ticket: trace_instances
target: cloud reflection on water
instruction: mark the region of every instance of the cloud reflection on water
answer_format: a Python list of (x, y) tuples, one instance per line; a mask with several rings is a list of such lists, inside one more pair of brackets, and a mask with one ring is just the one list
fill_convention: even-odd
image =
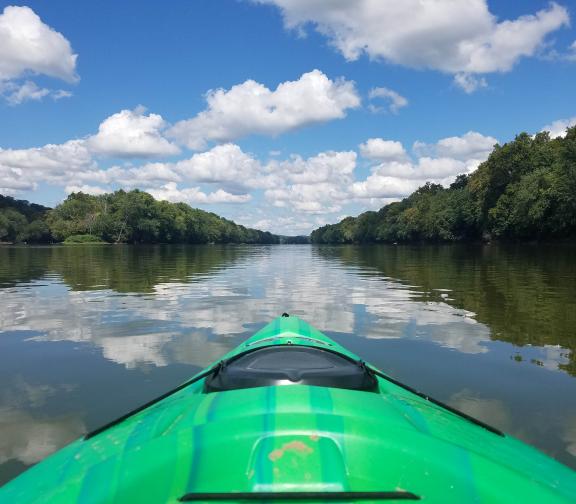
[[(106, 414), (112, 418), (125, 411), (128, 375), (137, 377), (135, 383), (145, 382), (154, 371), (167, 373), (153, 375), (159, 390), (169, 387), (171, 370), (182, 364), (204, 368), (262, 325), (285, 311), (301, 316), (322, 330), (365, 342), (381, 353), (397, 342), (410, 343), (399, 351), (417, 348), (424, 359), (432, 347), (462, 357), (455, 363), (471, 363), (470, 359), (489, 358), (470, 370), (470, 376), (491, 369), (488, 362), (506, 366), (506, 373), (493, 381), (513, 379), (525, 360), (538, 373), (542, 372), (530, 363), (555, 371), (568, 362), (569, 351), (558, 345), (522, 346), (522, 359), (513, 358), (520, 348), (504, 341), (494, 340), (490, 327), (477, 321), (473, 312), (450, 305), (449, 290), (432, 299), (420, 285), (408, 285), (369, 268), (345, 264), (334, 257), (320, 255), (311, 247), (252, 248), (247, 252), (225, 252), (233, 258), (218, 268), (219, 249), (206, 247), (199, 256), (171, 258), (159, 254), (157, 262), (138, 264), (119, 273), (122, 289), (114, 287), (113, 277), (105, 265), (120, 267), (123, 262), (109, 259), (98, 272), (73, 269), (67, 258), (59, 267), (62, 274), (49, 271), (38, 279), (32, 279), (1, 289), (0, 338), (15, 336), (22, 356), (41, 356), (50, 348), (60, 348), (70, 364), (87, 367), (87, 374), (78, 377), (80, 395), (118, 384), (119, 389), (105, 398), (112, 404)], [(99, 416), (102, 405), (70, 402), (68, 384), (53, 384), (50, 369), (43, 376), (52, 384), (32, 385), (18, 377), (11, 378), (0, 386), (0, 428), (3, 434), (0, 444), (0, 464), (12, 459), (30, 465), (81, 434)], [(559, 404), (550, 415), (554, 426), (543, 430), (536, 419), (512, 418), (508, 400), (470, 378), (477, 387), (447, 394), (452, 405), (497, 426), (543, 446), (562, 442), (562, 451), (575, 455), (576, 431)], [(110, 373), (110, 366), (122, 372), (100, 386), (104, 373)], [(130, 276), (144, 274), (152, 280), (129, 282)], [(508, 390), (515, 391), (530, 385), (509, 383)], [(211, 267), (194, 268), (198, 257)], [(178, 258), (180, 274), (169, 270)], [(467, 379), (464, 372), (456, 371), (456, 379)], [(181, 377), (194, 372), (184, 366)], [(70, 350), (89, 349), (78, 356)], [(48, 404), (58, 404), (58, 408), (49, 412)], [(74, 409), (78, 403), (78, 414), (65, 413)], [(575, 411), (568, 403), (566, 412)], [(162, 265), (167, 271), (155, 272)], [(132, 249), (113, 253), (129, 253)]]
[[(24, 288), (15, 287), (3, 290), (5, 309), (0, 311), (0, 331), (36, 331), (33, 341), (68, 341), (89, 343), (101, 349), (104, 357), (132, 369), (140, 365), (165, 366), (174, 360), (177, 354), (170, 350), (181, 337), (189, 338), (189, 346), (206, 345), (207, 337), (197, 342), (198, 332), (206, 332), (216, 338), (244, 334), (250, 324), (263, 324), (284, 311), (300, 315), (322, 330), (350, 334), (368, 338), (409, 339), (428, 341), (464, 353), (478, 354), (490, 351), (490, 328), (474, 320), (474, 313), (454, 307), (442, 301), (421, 301), (417, 286), (407, 286), (391, 279), (369, 274), (320, 259), (307, 247), (291, 252), (289, 268), (286, 264), (286, 254), (267, 253), (250, 262), (199, 277), (193, 282), (159, 282), (145, 295), (117, 293), (109, 289), (93, 290), (71, 290), (63, 282), (31, 282)], [(535, 358), (546, 368), (553, 369), (566, 362), (565, 351), (544, 347), (537, 350)], [(197, 359), (190, 364), (206, 365), (210, 361)], [(227, 344), (219, 343), (216, 349), (227, 350)]]
[(40, 409), (52, 398), (57, 395), (70, 392), (76, 386), (66, 384), (58, 386), (43, 384), (31, 384), (27, 382), (20, 376), (16, 376), (11, 382), (0, 389), (0, 464), (13, 459), (27, 465), (36, 463), (64, 445), (79, 437), (86, 430), (83, 421), (76, 415), (70, 414), (51, 417), (41, 413)]

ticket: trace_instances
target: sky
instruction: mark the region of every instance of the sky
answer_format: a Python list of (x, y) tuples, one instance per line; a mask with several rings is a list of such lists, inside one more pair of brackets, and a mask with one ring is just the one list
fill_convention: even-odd
[(287, 0), (101, 1), (0, 2), (0, 193), (54, 207), (72, 192), (100, 194), (121, 188), (146, 190), (159, 200), (182, 201), (252, 227), (288, 235), (309, 233), (313, 229), (403, 198), (428, 181), (448, 186), (458, 174), (471, 172), (486, 159), (495, 144), (510, 141), (519, 133), (547, 130), (556, 137), (576, 121), (576, 4), (571, 0), (548, 1), (424, 0)]

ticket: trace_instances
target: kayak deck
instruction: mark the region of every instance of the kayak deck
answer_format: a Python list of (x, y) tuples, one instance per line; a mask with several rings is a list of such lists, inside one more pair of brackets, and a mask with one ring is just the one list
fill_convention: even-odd
[[(375, 376), (375, 390), (357, 390), (313, 385), (255, 386), (207, 393), (206, 389), (207, 372), (157, 403), (74, 442), (0, 489), (0, 502), (124, 502), (239, 501), (252, 500), (318, 502), (337, 501), (390, 502), (421, 499), (430, 502), (574, 502), (576, 498), (576, 477), (573, 471), (521, 442), (478, 425), (414, 393), (381, 374)], [(339, 354), (356, 363), (359, 358), (296, 317), (278, 318), (222, 359), (230, 363), (246, 353), (270, 346), (314, 347)]]

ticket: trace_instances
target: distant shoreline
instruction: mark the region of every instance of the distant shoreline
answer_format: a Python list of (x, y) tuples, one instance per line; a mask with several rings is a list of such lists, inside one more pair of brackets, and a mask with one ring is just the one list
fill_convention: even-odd
[(325, 225), (312, 231), (310, 238), (313, 243), (337, 244), (342, 243), (399, 243), (534, 242), (576, 241), (576, 127), (567, 128), (565, 137), (550, 138), (549, 132), (541, 132), (533, 136), (521, 132), (514, 140), (503, 145), (496, 144), (488, 158), (471, 173), (459, 175), (448, 188), (436, 183), (427, 182), (406, 198), (386, 205), (377, 211), (367, 211), (355, 217), (347, 217), (335, 224)]
[(158, 200), (146, 192), (136, 189), (128, 192), (121, 190), (96, 196), (80, 192), (72, 193), (60, 204), (53, 209), (0, 194), (0, 238), (3, 242), (45, 244), (55, 243), (76, 244), (88, 243), (197, 244), (222, 243), (254, 244), (309, 243), (309, 236), (285, 236), (246, 227), (213, 213), (196, 208), (184, 203), (174, 203)]

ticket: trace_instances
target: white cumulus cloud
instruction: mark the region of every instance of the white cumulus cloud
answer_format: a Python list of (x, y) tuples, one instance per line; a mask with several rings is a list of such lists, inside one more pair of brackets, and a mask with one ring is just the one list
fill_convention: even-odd
[(306, 159), (296, 156), (282, 162), (272, 161), (265, 167), (269, 174), (265, 194), (266, 199), (274, 206), (282, 208), (288, 207), (300, 212), (317, 214), (330, 213), (339, 211), (348, 198), (348, 189), (353, 181), (353, 174), (356, 167), (357, 154), (352, 151), (338, 152), (328, 151)]
[(420, 142), (415, 142), (413, 148), (416, 153), (422, 156), (429, 155), (444, 157), (449, 157), (464, 160), (473, 158), (485, 160), (497, 142), (496, 138), (472, 131), (470, 131), (463, 135), (444, 138), (440, 140), (435, 144), (428, 144)]
[(124, 185), (133, 187), (150, 186), (156, 185), (160, 182), (190, 182), (214, 184), (236, 189), (258, 186), (264, 173), (260, 162), (250, 155), (242, 151), (238, 145), (229, 143), (226, 144), (218, 145), (207, 151), (194, 154), (189, 158), (174, 162), (155, 162), (119, 171), (117, 177)]
[(12, 81), (0, 82), (0, 97), (3, 97), (10, 106), (18, 105), (27, 101), (41, 101), (44, 97), (49, 96), (54, 100), (60, 100), (60, 99), (73, 96), (71, 92), (63, 90), (51, 90), (46, 88), (42, 88), (32, 81), (26, 80), (25, 82), (19, 83)]
[(81, 176), (86, 172), (94, 169), (95, 167), (90, 154), (81, 140), (74, 140), (61, 144), (48, 144), (44, 146), (26, 149), (0, 149), (0, 194), (16, 194), (20, 191), (36, 189), (39, 182), (46, 182), (57, 185), (70, 184), (72, 178)]
[(109, 191), (107, 191), (101, 187), (88, 185), (86, 184), (80, 185), (67, 185), (65, 188), (65, 192), (68, 194), (81, 192), (86, 194), (95, 195), (99, 195), (104, 194)]
[(400, 176), (387, 176), (377, 172), (370, 175), (366, 180), (355, 182), (351, 188), (351, 192), (352, 196), (362, 199), (383, 198), (400, 198), (406, 196), (415, 190), (421, 185), (421, 181), (407, 179)]
[(49, 94), (55, 93), (55, 97), (60, 92), (39, 88), (36, 84), (29, 80), (19, 85), (16, 80), (26, 76), (35, 75), (44, 75), (73, 83), (77, 81), (76, 66), (77, 55), (73, 53), (70, 43), (63, 35), (45, 24), (31, 8), (23, 6), (6, 6), (0, 16), (0, 95), (4, 96), (10, 104), (14, 105), (30, 99), (38, 100)]
[(198, 150), (204, 148), (209, 141), (226, 142), (251, 134), (277, 135), (307, 125), (345, 117), (347, 109), (357, 108), (361, 102), (353, 82), (341, 79), (333, 81), (318, 69), (304, 74), (297, 81), (289, 81), (279, 84), (274, 91), (253, 80), (248, 80), (227, 90), (219, 89), (207, 92), (206, 98), (208, 107), (193, 118), (176, 123), (171, 130), (171, 134), (190, 148)]
[(20, 170), (23, 177), (30, 179), (34, 178), (57, 182), (66, 179), (70, 174), (90, 168), (94, 164), (90, 154), (82, 140), (72, 140), (62, 144), (48, 144), (42, 147), (23, 149), (0, 149), (0, 165), (14, 170)]
[(557, 120), (543, 127), (542, 131), (548, 131), (551, 138), (562, 137), (566, 136), (566, 128), (572, 127), (576, 125), (576, 116), (570, 118)]
[(34, 100), (38, 101), (50, 93), (49, 89), (38, 87), (33, 81), (27, 81), (20, 85), (17, 85), (13, 83), (9, 83), (3, 86), (2, 93), (10, 105), (17, 105), (30, 100)]
[(189, 159), (181, 161), (175, 164), (175, 170), (184, 177), (191, 180), (210, 183), (223, 182), (234, 182), (240, 185), (253, 178), (258, 177), (260, 168), (259, 162), (249, 155), (242, 151), (238, 145), (230, 143), (218, 145), (210, 150), (202, 153), (195, 154)]
[(156, 163), (149, 163), (126, 170), (119, 169), (117, 177), (118, 181), (127, 186), (131, 187), (152, 186), (161, 182), (180, 182), (182, 178), (175, 168), (175, 163), (154, 162)]
[(133, 110), (123, 110), (110, 116), (100, 124), (98, 133), (88, 139), (88, 146), (93, 152), (116, 157), (147, 157), (173, 155), (180, 152), (179, 148), (162, 136), (162, 131), (168, 126), (161, 116), (157, 114), (150, 114), (146, 115), (144, 107), (138, 107)]
[[(446, 186), (452, 182), (457, 175), (469, 173), (476, 169), (480, 163), (486, 159), (497, 142), (495, 138), (471, 131), (461, 136), (444, 138), (433, 144), (415, 142), (413, 149), (416, 159), (409, 158), (401, 144), (380, 139), (370, 139), (364, 144), (360, 144), (360, 151), (373, 156), (362, 155), (377, 162), (372, 168), (369, 176), (364, 180), (355, 181), (350, 190), (351, 194), (358, 199), (379, 200), (405, 197), (428, 181)], [(377, 155), (378, 147), (386, 153), (385, 146), (399, 154), (404, 151), (405, 157)]]
[(454, 83), (463, 90), (466, 94), (471, 94), (478, 90), (478, 89), (487, 87), (487, 80), (483, 77), (479, 77), (470, 73), (461, 72), (454, 75)]
[(359, 145), (359, 150), (362, 157), (372, 160), (387, 161), (400, 161), (406, 159), (407, 154), (401, 142), (397, 141), (387, 140), (380, 138), (369, 138), (366, 142)]
[(382, 87), (378, 87), (371, 89), (368, 96), (370, 100), (381, 99), (386, 103), (386, 107), (370, 104), (369, 109), (373, 112), (380, 112), (387, 109), (394, 114), (397, 114), (400, 109), (408, 105), (408, 100), (397, 92), (388, 88)]
[(234, 203), (245, 203), (251, 200), (251, 194), (232, 194), (220, 189), (211, 193), (206, 193), (202, 191), (197, 187), (191, 187), (179, 189), (175, 182), (170, 182), (157, 189), (151, 189), (147, 191), (157, 199), (175, 202), (184, 202), (194, 204)]
[(576, 61), (576, 39), (570, 46), (568, 52), (566, 56), (566, 59), (569, 61)]
[(499, 20), (490, 12), (487, 0), (360, 0), (352, 1), (316, 0), (252, 0), (257, 3), (276, 5), (280, 8), (287, 28), (302, 30), (309, 24), (329, 39), (333, 46), (348, 60), (356, 60), (364, 53), (371, 58), (414, 68), (432, 69), (458, 76), (456, 82), (469, 92), (486, 82), (476, 79), (470, 75), (510, 71), (520, 58), (532, 56), (542, 45), (547, 35), (570, 23), (567, 9), (553, 2), (540, 11), (511, 20)]
[(9, 195), (15, 195), (22, 191), (35, 189), (37, 185), (35, 181), (28, 177), (25, 177), (22, 169), (5, 165), (0, 163), (0, 194)]

